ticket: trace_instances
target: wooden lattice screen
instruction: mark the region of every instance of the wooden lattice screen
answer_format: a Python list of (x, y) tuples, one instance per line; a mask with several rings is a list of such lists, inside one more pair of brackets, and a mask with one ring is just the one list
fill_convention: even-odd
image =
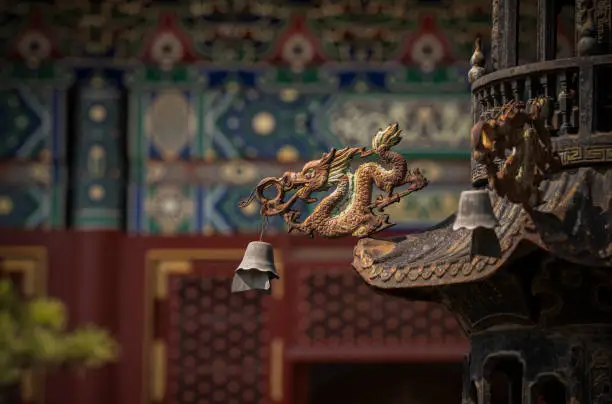
[(366, 285), (360, 277), (346, 268), (326, 268), (311, 271), (307, 270), (301, 271), (301, 285), (298, 289), (299, 301), (298, 309), (300, 314), (294, 337), (301, 346), (325, 345), (330, 343), (346, 345), (374, 344), (387, 346), (412, 343), (445, 342), (464, 338), (456, 320), (438, 304), (408, 301), (376, 293)]
[(268, 355), (268, 337), (265, 331), (266, 314), (262, 307), (262, 296), (255, 293), (230, 294), (229, 277), (217, 277), (189, 275), (170, 277), (170, 312), (168, 340), (168, 396), (173, 404), (203, 403), (212, 404), (243, 404), (263, 402), (267, 394), (266, 374)]

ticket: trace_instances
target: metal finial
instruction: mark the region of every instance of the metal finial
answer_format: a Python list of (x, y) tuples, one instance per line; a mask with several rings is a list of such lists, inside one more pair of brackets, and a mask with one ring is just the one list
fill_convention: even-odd
[(588, 0), (584, 1), (577, 4), (580, 4), (580, 10), (577, 11), (579, 14), (581, 22), (580, 26), (578, 27), (579, 39), (577, 43), (577, 51), (579, 56), (585, 56), (597, 54), (597, 45), (595, 19), (594, 13), (595, 9), (593, 2)]
[(485, 58), (481, 48), (481, 39), (479, 35), (476, 39), (474, 52), (470, 60), (471, 68), (468, 73), (468, 79), (471, 84), (480, 77), (484, 75), (485, 71), (484, 64), (485, 66)]

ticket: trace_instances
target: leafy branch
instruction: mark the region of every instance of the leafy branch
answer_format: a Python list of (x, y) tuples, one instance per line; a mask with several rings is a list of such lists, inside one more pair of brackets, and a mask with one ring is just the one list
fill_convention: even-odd
[(38, 297), (31, 299), (24, 299), (15, 292), (13, 282), (7, 279), (0, 279), (0, 385), (10, 385), (19, 381), (23, 370), (64, 366), (87, 367), (98, 367), (115, 359), (118, 352), (118, 346), (109, 333), (92, 325), (82, 326), (70, 332), (66, 330), (67, 324), (67, 313), (64, 304), (56, 299), (45, 297)]

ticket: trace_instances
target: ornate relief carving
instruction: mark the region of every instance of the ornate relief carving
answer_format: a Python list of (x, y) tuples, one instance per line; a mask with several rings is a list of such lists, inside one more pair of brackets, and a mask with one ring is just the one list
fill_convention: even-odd
[[(262, 179), (247, 198), (237, 205), (241, 208), (247, 208), (255, 198), (261, 203), (260, 213), (262, 217), (281, 216), (287, 224), (289, 232), (295, 230), (311, 237), (318, 236), (329, 238), (352, 236), (363, 238), (393, 226), (389, 214), (384, 214), (385, 208), (398, 202), (403, 198), (427, 186), (428, 182), (419, 169), (409, 169), (405, 158), (391, 149), (401, 141), (401, 130), (396, 122), (383, 129), (379, 129), (371, 141), (372, 148), (368, 150), (364, 147), (348, 147), (338, 150), (333, 148), (319, 159), (307, 162), (301, 170), (296, 172), (285, 172), (281, 177), (270, 177)], [(296, 202), (311, 204), (319, 202), (302, 222), (297, 222), (303, 212), (295, 208)], [(371, 155), (376, 155), (378, 161), (363, 162), (352, 173), (350, 164)], [(336, 188), (319, 201), (313, 194), (328, 191), (332, 188)], [(273, 198), (265, 197), (264, 192), (269, 188), (275, 188), (276, 192)], [(373, 192), (375, 187), (382, 191), (374, 201)], [(394, 191), (404, 185), (408, 186), (401, 191)], [(287, 193), (294, 191), (293, 195), (285, 199)]]

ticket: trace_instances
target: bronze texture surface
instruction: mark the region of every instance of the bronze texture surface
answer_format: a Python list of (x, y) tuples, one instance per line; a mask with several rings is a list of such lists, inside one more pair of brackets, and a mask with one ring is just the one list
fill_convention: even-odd
[(500, 225), (495, 231), (500, 242), (501, 258), (470, 256), (470, 231), (465, 229), (452, 231), (453, 215), (434, 228), (417, 235), (410, 235), (394, 240), (365, 239), (360, 241), (355, 248), (353, 265), (364, 279), (372, 286), (385, 289), (396, 289), (439, 286), (474, 281), (491, 275), (512, 258), (514, 253), (522, 242), (547, 251), (553, 255), (577, 264), (604, 267), (612, 267), (612, 171), (601, 168), (581, 168), (574, 171), (565, 171), (542, 183), (540, 189), (544, 202), (529, 214), (523, 207), (497, 195), (493, 197), (494, 212), (499, 219)]
[[(262, 179), (247, 199), (238, 205), (246, 208), (256, 197), (261, 204), (261, 217), (280, 215), (288, 225), (289, 233), (294, 230), (312, 237), (316, 234), (328, 238), (344, 237), (350, 235), (363, 238), (392, 226), (388, 214), (384, 214), (385, 207), (398, 202), (404, 197), (427, 186), (428, 182), (419, 169), (409, 170), (406, 158), (390, 149), (401, 141), (401, 131), (397, 122), (384, 129), (379, 130), (372, 140), (372, 149), (368, 150), (364, 147), (347, 147), (339, 150), (333, 149), (317, 160), (310, 161), (298, 172), (286, 172), (280, 178), (270, 177)], [(324, 197), (307, 217), (301, 222), (297, 221), (302, 214), (294, 205), (298, 201), (308, 204), (319, 202), (314, 193), (327, 191), (335, 188), (330, 194)], [(363, 158), (376, 154), (378, 161), (361, 161), (354, 173), (350, 169), (350, 162), (357, 157)], [(268, 198), (263, 194), (269, 187), (275, 187), (277, 194), (272, 198)], [(384, 192), (372, 202), (374, 186)], [(395, 188), (409, 185), (405, 190), (395, 193)], [(291, 197), (285, 199), (287, 193), (295, 191)]]
[[(542, 97), (531, 100), (528, 104), (520, 101), (512, 101), (502, 106), (493, 117), (484, 117), (474, 125), (471, 132), (472, 156), (475, 161), (483, 164), (486, 169), (489, 185), (499, 196), (506, 197), (512, 202), (521, 204), (528, 209), (540, 203), (540, 195), (537, 187), (547, 174), (562, 167), (559, 157), (553, 151), (550, 134), (544, 124), (546, 115), (550, 110), (549, 100)], [(495, 159), (502, 159), (506, 156), (506, 152), (511, 152), (499, 171)]]

